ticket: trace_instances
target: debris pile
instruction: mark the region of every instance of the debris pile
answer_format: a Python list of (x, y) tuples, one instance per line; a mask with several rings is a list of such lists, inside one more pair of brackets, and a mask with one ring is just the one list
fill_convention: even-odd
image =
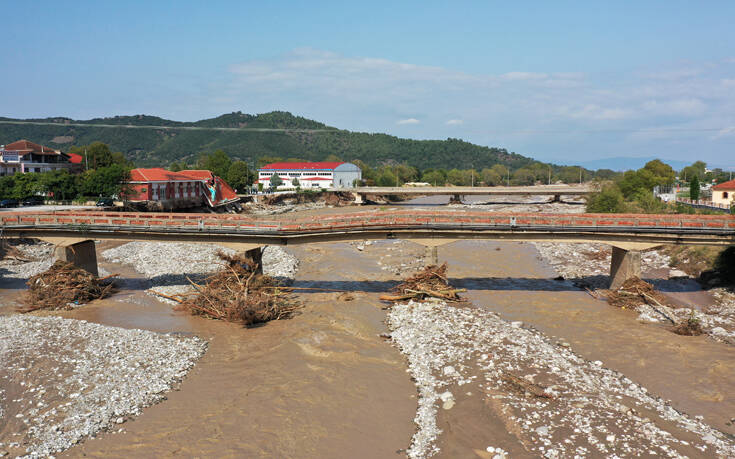
[(655, 289), (653, 285), (644, 281), (637, 277), (626, 280), (618, 290), (610, 290), (607, 294), (607, 300), (610, 305), (623, 308), (635, 309), (639, 304), (647, 304), (654, 307), (660, 307), (666, 305), (667, 301), (665, 297)]
[(703, 330), (702, 328), (701, 321), (695, 316), (693, 310), (688, 319), (682, 321), (674, 327), (672, 331), (677, 334), (687, 336), (697, 336), (703, 334)]
[(191, 293), (171, 296), (160, 295), (180, 303), (176, 309), (211, 318), (248, 325), (291, 317), (301, 306), (290, 297), (290, 289), (282, 287), (275, 278), (261, 274), (258, 270), (259, 264), (244, 255), (230, 255), (218, 251), (217, 256), (226, 263), (225, 269), (207, 278), (203, 286), (189, 280), (195, 291)]
[(23, 298), (23, 305), (17, 310), (22, 313), (43, 309), (57, 310), (62, 309), (71, 309), (76, 305), (87, 303), (95, 299), (104, 298), (110, 295), (114, 290), (112, 279), (116, 274), (100, 278), (68, 262), (57, 260), (48, 270), (30, 277), (27, 283), (28, 289)]
[(466, 289), (454, 289), (449, 285), (446, 274), (447, 268), (447, 263), (440, 265), (432, 265), (428, 266), (421, 271), (405, 280), (404, 282), (390, 290), (393, 294), (380, 296), (380, 300), (394, 302), (409, 300), (415, 300), (420, 301), (429, 297), (438, 298), (446, 301), (455, 302), (463, 301), (458, 293), (466, 291)]

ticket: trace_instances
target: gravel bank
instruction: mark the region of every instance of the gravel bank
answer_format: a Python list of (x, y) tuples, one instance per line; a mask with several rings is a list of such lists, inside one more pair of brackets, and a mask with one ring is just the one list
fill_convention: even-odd
[(33, 276), (49, 269), (56, 260), (54, 256), (54, 246), (49, 243), (39, 241), (25, 240), (13, 240), (6, 241), (10, 246), (16, 248), (23, 258), (30, 261), (23, 261), (9, 258), (0, 260), (0, 277), (22, 280), (24, 281)]
[(0, 429), (0, 450), (28, 457), (44, 457), (63, 450), (101, 431), (118, 431), (126, 420), (139, 414), (143, 408), (166, 399), (164, 394), (184, 378), (188, 371), (206, 350), (206, 342), (196, 337), (185, 337), (111, 327), (63, 318), (13, 315), (0, 317), (0, 360), (3, 364), (0, 373), (6, 392), (0, 394), (0, 405), (6, 414), (6, 425)]
[[(203, 280), (206, 276), (222, 269), (224, 264), (216, 255), (219, 250), (233, 256), (234, 250), (214, 244), (203, 244), (160, 242), (146, 242), (136, 241), (103, 251), (101, 257), (110, 262), (130, 265), (135, 271), (148, 277), (149, 287), (146, 292), (162, 301), (173, 304), (174, 302), (151, 293), (151, 289), (168, 295), (186, 293), (192, 290), (187, 276), (197, 282)], [(285, 283), (292, 281), (298, 268), (298, 259), (279, 246), (267, 246), (263, 252), (263, 270), (265, 274), (278, 278)]]
[[(392, 340), (405, 355), (419, 392), (419, 406), (415, 419), (418, 428), (408, 452), (410, 458), (429, 457), (439, 451), (435, 441), (440, 432), (435, 419), (439, 408), (453, 409), (458, 391), (475, 393), (492, 412), (513, 427), (510, 432), (528, 453), (548, 458), (577, 457), (630, 457), (640, 455), (675, 457), (706, 454), (716, 457), (735, 457), (735, 441), (696, 418), (680, 413), (623, 375), (605, 368), (603, 363), (586, 361), (564, 346), (552, 344), (546, 336), (535, 330), (524, 328), (522, 323), (503, 321), (497, 314), (479, 309), (451, 307), (442, 302), (409, 303), (393, 306), (387, 318)], [(542, 396), (532, 396), (508, 382), (511, 377), (520, 378), (544, 391)], [(486, 449), (502, 448), (499, 458), (513, 445), (494, 445)], [(488, 445), (472, 445), (482, 451)]]

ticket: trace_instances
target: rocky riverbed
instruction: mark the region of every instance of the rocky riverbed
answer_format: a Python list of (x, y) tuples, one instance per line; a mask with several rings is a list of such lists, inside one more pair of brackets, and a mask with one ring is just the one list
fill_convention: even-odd
[(415, 419), (417, 429), (408, 452), (410, 458), (425, 458), (440, 452), (436, 438), (442, 433), (437, 424), (437, 411), (455, 409), (464, 404), (482, 404), (490, 417), (499, 419), (512, 436), (495, 444), (470, 446), (497, 459), (518, 453), (550, 458), (581, 457), (621, 457), (648, 456), (677, 458), (694, 456), (731, 457), (735, 456), (735, 441), (697, 418), (676, 411), (665, 401), (649, 394), (648, 390), (620, 373), (607, 369), (602, 361), (586, 361), (571, 351), (566, 343), (554, 343), (541, 333), (519, 322), (507, 322), (491, 311), (470, 307), (453, 307), (439, 301), (428, 301), (423, 303), (411, 302), (393, 306), (388, 316), (391, 339), (405, 354), (419, 393), (419, 406)]
[(4, 422), (0, 429), (0, 454), (24, 457), (48, 457), (102, 431), (121, 431), (125, 422), (140, 413), (143, 408), (165, 399), (165, 393), (177, 385), (206, 350), (207, 342), (195, 337), (187, 337), (118, 328), (56, 317), (39, 317), (27, 315), (0, 316), (0, 380), (4, 389), (0, 393), (0, 413)]
[[(166, 295), (172, 295), (191, 292), (193, 288), (188, 279), (200, 282), (209, 275), (224, 268), (224, 263), (216, 256), (219, 251), (231, 256), (236, 252), (229, 248), (213, 244), (176, 243), (172, 242), (148, 242), (136, 241), (103, 251), (101, 255), (107, 261), (131, 266), (135, 271), (146, 276), (148, 285), (146, 292), (164, 302), (174, 304), (174, 302), (153, 293), (160, 292)], [(279, 279), (284, 283), (289, 283), (293, 278), (298, 267), (298, 260), (280, 246), (266, 246), (263, 251), (262, 260), (264, 273)]]

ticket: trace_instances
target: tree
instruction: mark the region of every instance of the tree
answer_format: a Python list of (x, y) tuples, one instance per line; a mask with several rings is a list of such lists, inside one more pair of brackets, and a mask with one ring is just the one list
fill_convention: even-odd
[(75, 198), (78, 192), (77, 188), (76, 177), (68, 172), (67, 170), (55, 170), (40, 174), (39, 179), (40, 190), (47, 195), (53, 193), (54, 200), (65, 200)]
[(279, 174), (275, 173), (273, 174), (272, 174), (269, 181), (270, 185), (272, 188), (276, 188), (282, 185), (283, 183), (282, 179), (277, 175)]
[(697, 175), (694, 175), (691, 180), (690, 185), (690, 199), (694, 201), (698, 200), (700, 196), (700, 184), (699, 179)]
[(446, 181), (446, 177), (441, 171), (437, 170), (426, 170), (422, 175), (422, 181), (430, 184), (434, 186), (443, 186)]
[(118, 164), (113, 164), (109, 166), (87, 171), (80, 175), (79, 191), (79, 195), (89, 197), (108, 196), (124, 196), (128, 190), (129, 185), (127, 185), (130, 175), (130, 170)]
[(126, 159), (124, 154), (120, 152), (112, 152), (109, 146), (102, 142), (97, 141), (88, 145), (78, 146), (70, 148), (69, 153), (79, 154), (82, 158), (82, 163), (90, 169), (95, 169), (109, 166), (113, 164), (117, 164), (126, 167), (132, 167), (132, 163)]
[(277, 162), (281, 162), (283, 159), (282, 157), (274, 156), (265, 156), (265, 155), (258, 158), (256, 164), (258, 169), (268, 164)]
[(615, 184), (604, 186), (600, 192), (591, 194), (587, 198), (586, 208), (587, 212), (596, 213), (619, 213), (625, 211), (624, 197), (620, 190)]
[(532, 171), (526, 168), (522, 168), (515, 171), (512, 176), (512, 183), (515, 185), (534, 185), (536, 178)]
[(184, 168), (180, 163), (176, 162), (172, 162), (169, 166), (169, 171), (176, 172), (178, 172), (184, 169)]
[(393, 187), (397, 185), (397, 176), (388, 168), (384, 168), (380, 173), (376, 182), (378, 186), (385, 187)]
[(482, 180), (486, 186), (495, 186), (502, 185), (503, 181), (503, 177), (495, 170), (486, 168), (481, 171), (480, 175)]
[(232, 164), (232, 159), (223, 151), (218, 149), (211, 154), (200, 157), (199, 163), (199, 167), (210, 171), (215, 175), (221, 177), (226, 177), (227, 172)]
[(230, 186), (236, 189), (241, 190), (245, 189), (251, 183), (248, 165), (243, 161), (238, 160), (233, 162), (224, 178)]
[(643, 169), (650, 171), (656, 179), (657, 184), (662, 185), (670, 185), (674, 182), (676, 174), (672, 167), (658, 159), (647, 162)]

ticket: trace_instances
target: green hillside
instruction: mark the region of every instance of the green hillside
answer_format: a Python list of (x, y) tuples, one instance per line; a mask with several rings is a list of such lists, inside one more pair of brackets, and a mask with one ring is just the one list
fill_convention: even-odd
[[(147, 115), (125, 116), (79, 120), (60, 118), (18, 120), (0, 117), (0, 145), (24, 139), (67, 151), (71, 146), (90, 144), (96, 140), (108, 144), (113, 151), (121, 151), (138, 166), (165, 166), (175, 161), (193, 162), (202, 154), (222, 149), (231, 157), (251, 162), (263, 157), (300, 158), (316, 161), (333, 155), (348, 161), (359, 159), (372, 166), (397, 163), (404, 163), (422, 170), (429, 168), (453, 169), (484, 168), (500, 163), (515, 169), (534, 163), (533, 159), (500, 149), (476, 145), (456, 139), (438, 140), (411, 140), (388, 135), (353, 132), (333, 128), (318, 122), (284, 112), (275, 112), (253, 115), (237, 112), (191, 123), (173, 121)], [(12, 124), (7, 121), (37, 122), (46, 124)], [(255, 129), (285, 129), (288, 131), (259, 131)]]

